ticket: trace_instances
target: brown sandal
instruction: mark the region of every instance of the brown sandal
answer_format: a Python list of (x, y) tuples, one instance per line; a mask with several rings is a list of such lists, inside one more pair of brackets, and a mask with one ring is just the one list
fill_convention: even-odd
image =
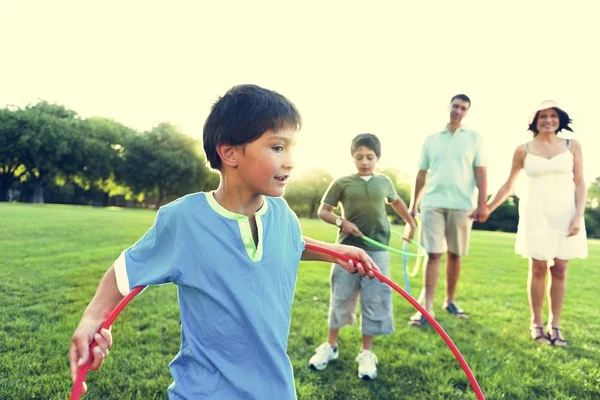
[(530, 327), (530, 331), (532, 339), (540, 344), (549, 345), (553, 344), (552, 340), (550, 338), (548, 334), (547, 336), (544, 332), (543, 326), (538, 325), (534, 325)]

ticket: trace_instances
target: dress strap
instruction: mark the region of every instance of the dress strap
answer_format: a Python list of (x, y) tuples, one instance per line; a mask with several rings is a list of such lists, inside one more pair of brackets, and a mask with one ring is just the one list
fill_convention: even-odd
[(570, 139), (566, 139), (567, 141), (567, 146), (570, 151), (571, 148), (571, 141)]
[(526, 154), (527, 152), (528, 154), (529, 150), (528, 143), (525, 143)]

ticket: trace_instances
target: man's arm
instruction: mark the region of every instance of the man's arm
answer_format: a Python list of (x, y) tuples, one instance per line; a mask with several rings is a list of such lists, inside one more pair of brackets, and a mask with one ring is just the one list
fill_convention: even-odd
[(411, 204), (410, 202), (409, 212), (412, 217), (416, 216), (421, 199), (424, 186), (425, 186), (427, 174), (427, 170), (419, 170), (416, 178), (415, 185), (411, 198)]
[(410, 228), (408, 232), (405, 233), (408, 239), (412, 239), (416, 230), (416, 224), (405, 203), (399, 195), (396, 200), (390, 203), (390, 205), (394, 210), (405, 222)]
[(473, 219), (477, 219), (481, 223), (485, 222), (489, 216), (489, 210), (486, 204), (487, 200), (487, 169), (484, 165), (479, 167), (475, 167), (476, 183), (478, 190), (478, 203), (477, 210), (471, 215)]

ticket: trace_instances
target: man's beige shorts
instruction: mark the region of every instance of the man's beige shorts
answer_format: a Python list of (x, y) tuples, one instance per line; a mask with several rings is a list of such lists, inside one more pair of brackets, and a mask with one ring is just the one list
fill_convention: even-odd
[(423, 208), (420, 213), (422, 226), (422, 243), (428, 253), (439, 254), (444, 253), (447, 251), (461, 256), (468, 254), (470, 238), (470, 234), (473, 221), (469, 216), (472, 212), (471, 210), (461, 210), (430, 208)]

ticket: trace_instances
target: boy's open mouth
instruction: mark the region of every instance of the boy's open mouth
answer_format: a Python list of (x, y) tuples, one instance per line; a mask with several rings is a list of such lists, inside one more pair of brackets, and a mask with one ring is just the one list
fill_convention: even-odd
[(275, 180), (279, 181), (277, 182), (285, 183), (289, 177), (289, 175), (285, 175), (281, 176), (275, 176)]

